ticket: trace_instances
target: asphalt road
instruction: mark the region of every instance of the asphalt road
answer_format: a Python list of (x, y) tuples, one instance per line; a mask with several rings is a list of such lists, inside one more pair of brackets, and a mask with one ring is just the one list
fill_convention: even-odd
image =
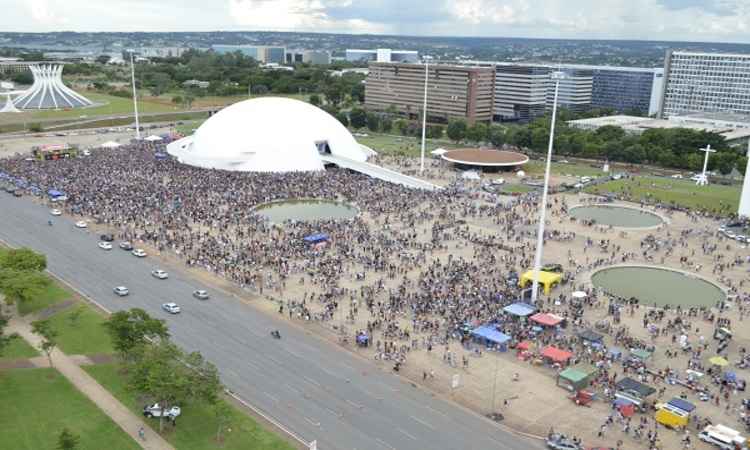
[[(27, 246), (47, 255), (49, 270), (111, 310), (139, 307), (167, 321), (173, 340), (188, 351), (197, 350), (217, 366), (227, 387), (307, 441), (317, 440), (320, 450), (468, 450), (541, 448), (541, 444), (506, 432), (487, 420), (446, 401), (436, 398), (370, 363), (309, 335), (303, 330), (244, 305), (234, 298), (201, 285), (179, 268), (159, 265), (170, 274), (168, 280), (158, 280), (149, 274), (158, 264), (153, 256), (140, 259), (116, 247), (110, 251), (99, 250), (95, 233), (75, 228), (70, 218), (50, 216), (48, 208), (0, 191), (0, 238), (13, 246)], [(182, 308), (182, 314), (173, 316), (161, 311), (160, 304), (175, 300)], [(206, 289), (213, 295), (207, 302), (190, 297), (194, 289)], [(124, 299), (113, 295), (112, 288), (119, 285), (126, 285), (132, 293)], [(283, 338), (277, 341), (268, 335), (271, 329), (279, 329)], [(51, 228), (47, 223), (50, 218), (55, 222)]]

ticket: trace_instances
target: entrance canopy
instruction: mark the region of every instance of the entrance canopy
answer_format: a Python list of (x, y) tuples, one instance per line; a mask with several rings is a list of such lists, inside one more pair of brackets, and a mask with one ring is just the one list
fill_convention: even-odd
[(545, 313), (538, 313), (530, 317), (530, 320), (544, 326), (555, 326), (559, 324), (563, 321), (563, 318), (553, 314)]
[[(545, 294), (549, 294), (552, 288), (562, 280), (562, 275), (557, 273), (543, 271), (539, 270), (537, 280), (543, 285)], [(534, 281), (534, 270), (529, 270), (522, 275), (519, 284), (523, 288)]]
[(471, 335), (475, 337), (481, 338), (494, 343), (501, 345), (507, 343), (511, 338), (507, 335), (497, 330), (494, 325), (483, 325), (471, 331)]
[(528, 316), (532, 314), (536, 311), (536, 308), (526, 303), (521, 302), (517, 302), (507, 306), (503, 310), (505, 312), (515, 316), (524, 317)]
[(541, 355), (546, 358), (548, 358), (555, 362), (562, 363), (567, 362), (573, 355), (572, 353), (552, 346), (548, 346), (542, 351)]

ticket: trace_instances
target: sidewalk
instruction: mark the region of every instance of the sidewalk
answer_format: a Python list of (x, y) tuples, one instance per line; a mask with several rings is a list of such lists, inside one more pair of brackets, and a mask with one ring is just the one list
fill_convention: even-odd
[[(145, 450), (175, 450), (171, 445), (154, 431), (138, 416), (129, 410), (78, 365), (73, 359), (55, 348), (51, 356), (54, 367), (64, 376), (81, 392), (92, 401), (133, 439), (137, 443)], [(14, 317), (10, 321), (6, 330), (8, 334), (17, 333), (36, 348), (40, 348), (41, 338), (32, 332), (30, 324), (22, 319)], [(146, 441), (141, 440), (137, 432), (142, 426), (145, 430)]]

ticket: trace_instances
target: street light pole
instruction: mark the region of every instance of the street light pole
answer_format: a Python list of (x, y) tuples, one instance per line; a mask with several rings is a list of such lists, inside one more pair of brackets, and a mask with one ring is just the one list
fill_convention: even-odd
[(141, 138), (138, 112), (137, 97), (135, 80), (134, 65), (134, 51), (131, 50), (130, 54), (131, 60), (131, 75), (133, 95), (134, 110), (135, 120), (136, 133), (136, 137), (139, 141)]
[(532, 304), (536, 304), (538, 297), (538, 293), (539, 277), (541, 269), (543, 249), (546, 214), (548, 192), (551, 167), (551, 160), (553, 148), (558, 98), (560, 81), (566, 77), (564, 72), (556, 71), (551, 74), (551, 79), (555, 81), (555, 88), (550, 133), (547, 156), (541, 203), (535, 258), (533, 270), (532, 295), (531, 300)]
[(424, 93), (423, 114), (422, 135), (421, 148), (420, 171), (420, 175), (424, 172), (425, 157), (426, 135), (427, 102), (428, 89), (429, 71), (429, 57), (425, 56), (424, 58), (425, 64), (425, 74)]

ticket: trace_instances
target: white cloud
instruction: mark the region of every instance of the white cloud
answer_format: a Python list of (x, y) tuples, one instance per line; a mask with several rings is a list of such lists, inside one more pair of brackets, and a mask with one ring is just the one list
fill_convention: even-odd
[(344, 8), (352, 5), (352, 0), (229, 0), (229, 13), (236, 24), (251, 29), (297, 31), (337, 31), (371, 33), (381, 33), (387, 30), (387, 26), (367, 21), (365, 18), (356, 18), (341, 20), (334, 19), (326, 12), (330, 8)]
[(31, 17), (34, 22), (44, 25), (49, 25), (65, 23), (66, 19), (58, 14), (53, 8), (49, 0), (29, 0), (26, 4), (29, 8)]

